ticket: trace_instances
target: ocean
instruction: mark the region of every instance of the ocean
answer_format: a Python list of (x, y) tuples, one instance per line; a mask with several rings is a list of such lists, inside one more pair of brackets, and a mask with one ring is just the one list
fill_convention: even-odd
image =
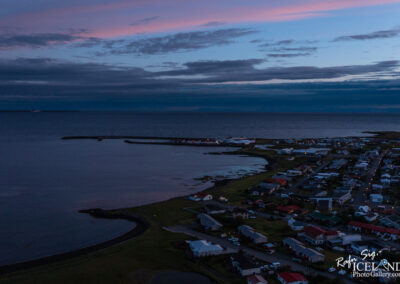
[(263, 171), (266, 161), (260, 158), (231, 155), (208, 155), (209, 152), (233, 150), (229, 148), (148, 145), (125, 144), (122, 140), (61, 140), (62, 136), (96, 135), (117, 135), (175, 137), (210, 137), (221, 138), (233, 136), (280, 138), (363, 136), (363, 131), (394, 130), (400, 131), (400, 115), (386, 114), (286, 114), (250, 113), (144, 113), (114, 112), (0, 112), (0, 265), (23, 261), (80, 248), (113, 238), (131, 229), (134, 225), (126, 221), (93, 219), (77, 210), (94, 207), (115, 208), (145, 204), (195, 192), (210, 186), (211, 182), (202, 182), (197, 179), (203, 176), (219, 176), (234, 177)]

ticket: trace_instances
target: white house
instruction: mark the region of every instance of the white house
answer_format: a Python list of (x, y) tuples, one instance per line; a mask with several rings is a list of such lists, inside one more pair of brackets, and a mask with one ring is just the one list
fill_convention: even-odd
[(200, 257), (221, 254), (224, 250), (221, 246), (217, 244), (213, 244), (205, 240), (197, 240), (195, 241), (191, 241), (189, 244), (190, 248), (192, 252), (195, 257)]

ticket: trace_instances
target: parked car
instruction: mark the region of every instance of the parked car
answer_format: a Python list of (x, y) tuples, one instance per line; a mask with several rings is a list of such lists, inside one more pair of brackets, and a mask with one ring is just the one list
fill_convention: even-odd
[(278, 269), (280, 267), (280, 263), (279, 262), (275, 262), (271, 264), (270, 267), (276, 269)]

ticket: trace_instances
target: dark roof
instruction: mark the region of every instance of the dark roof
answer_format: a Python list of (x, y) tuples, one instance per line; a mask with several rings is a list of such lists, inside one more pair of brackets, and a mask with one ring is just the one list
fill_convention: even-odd
[(261, 266), (260, 263), (259, 263), (251, 258), (241, 254), (234, 254), (236, 255), (232, 255), (232, 259), (237, 262), (239, 263), (239, 267), (243, 270), (257, 268)]

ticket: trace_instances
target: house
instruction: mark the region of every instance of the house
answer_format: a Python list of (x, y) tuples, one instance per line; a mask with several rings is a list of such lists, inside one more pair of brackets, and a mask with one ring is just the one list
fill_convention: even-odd
[(376, 220), (377, 220), (378, 216), (379, 218), (379, 213), (375, 212), (369, 212), (368, 214), (364, 215), (364, 219), (368, 222), (372, 222)]
[(308, 226), (304, 228), (304, 238), (310, 243), (314, 245), (320, 245), (324, 243), (324, 238), (325, 230), (315, 226)]
[(351, 244), (351, 248), (353, 252), (360, 255), (362, 251), (367, 250), (370, 252), (377, 252), (384, 248), (384, 247), (373, 241), (357, 241), (359, 242), (354, 242)]
[(206, 213), (210, 215), (219, 214), (224, 214), (226, 211), (226, 209), (221, 206), (217, 204), (206, 204), (204, 207), (204, 209), (208, 212)]
[(379, 184), (372, 184), (372, 189), (375, 190), (382, 190), (383, 188), (383, 186)]
[(388, 228), (360, 222), (354, 221), (350, 221), (348, 224), (348, 228), (358, 232), (362, 232), (366, 233), (375, 234), (378, 236), (385, 237), (385, 236), (393, 240), (396, 240), (400, 238), (400, 230), (398, 229)]
[(259, 187), (265, 191), (266, 193), (270, 194), (275, 191), (279, 189), (280, 188), (280, 184), (278, 183), (270, 183), (262, 182), (257, 186)]
[(277, 279), (283, 284), (308, 284), (308, 282), (306, 278), (303, 275), (299, 273), (287, 272), (283, 272), (278, 274)]
[(200, 222), (200, 223), (205, 229), (206, 230), (216, 231), (220, 229), (223, 226), (219, 222), (212, 217), (210, 215), (201, 213), (202, 214), (198, 214), (198, 218)]
[(294, 149), (292, 148), (284, 148), (286, 149), (281, 149), (277, 152), (280, 154), (288, 154), (288, 155), (292, 154), (292, 153)]
[(271, 178), (266, 181), (269, 183), (279, 184), (281, 186), (286, 186), (287, 184), (287, 180), (282, 178)]
[(383, 196), (380, 194), (370, 194), (370, 198), (371, 202), (376, 203), (382, 203), (383, 201)]
[(236, 254), (231, 256), (231, 258), (232, 266), (239, 272), (241, 276), (248, 276), (261, 273), (261, 263), (256, 262), (255, 260), (244, 255), (238, 254)]
[(226, 139), (222, 141), (227, 144), (238, 145), (248, 145), (253, 144), (255, 143), (255, 139), (248, 138), (242, 137), (231, 137)]
[(307, 149), (296, 149), (292, 151), (293, 154), (300, 155), (309, 155), (313, 156), (322, 155), (327, 155), (330, 150), (329, 148), (309, 148)]
[(292, 177), (299, 176), (303, 175), (303, 172), (299, 170), (288, 170), (287, 173), (287, 175)]
[(364, 216), (368, 215), (371, 210), (369, 206), (365, 205), (363, 206), (359, 206), (357, 211), (355, 212), (355, 216)]
[(352, 198), (352, 196), (350, 192), (349, 191), (335, 190), (334, 191), (332, 195), (333, 200), (337, 202), (338, 204), (342, 205), (346, 202)]
[(381, 218), (379, 222), (380, 222), (383, 226), (392, 228), (396, 229), (400, 229), (400, 216), (398, 215), (391, 215)]
[(251, 227), (247, 225), (242, 225), (238, 227), (239, 234), (240, 233), (244, 236), (250, 239), (256, 244), (265, 243), (268, 241), (267, 237), (257, 232)]
[(266, 249), (266, 250), (270, 252), (274, 252), (276, 248), (276, 245), (272, 243), (267, 243), (262, 246)]
[(195, 240), (197, 241), (193, 241), (189, 242), (189, 245), (192, 252), (195, 257), (200, 257), (221, 254), (224, 250), (221, 246), (217, 244), (213, 244), (205, 240)]
[(247, 279), (247, 284), (267, 284), (267, 280), (265, 280), (261, 275), (255, 274), (257, 275), (248, 276)]
[(323, 244), (325, 240), (329, 240), (337, 237), (338, 236), (338, 232), (334, 231), (327, 231), (323, 229), (316, 226), (310, 225), (312, 226), (306, 226), (304, 229), (303, 238), (304, 236), (305, 240), (314, 245), (319, 245)]
[(213, 198), (211, 194), (201, 193), (198, 193), (194, 194), (190, 196), (189, 197), (190, 200), (198, 202), (199, 201), (205, 201), (212, 200)]
[(343, 234), (337, 238), (327, 241), (327, 242), (331, 247), (339, 245), (341, 245), (345, 246), (350, 244), (354, 242), (360, 241), (362, 240), (361, 235), (357, 234)]
[(299, 206), (295, 205), (288, 205), (286, 206), (276, 206), (276, 210), (282, 213), (289, 214), (293, 214), (293, 213), (301, 211), (301, 208)]
[(257, 186), (250, 188), (249, 191), (252, 196), (263, 196), (266, 192), (266, 190), (264, 188)]
[(291, 250), (295, 255), (313, 263), (319, 262), (323, 262), (325, 258), (324, 255), (314, 249), (308, 248), (301, 242), (293, 238), (288, 237), (283, 240), (283, 245)]
[(245, 209), (239, 207), (235, 207), (233, 210), (232, 214), (233, 218), (237, 218), (248, 219), (249, 217), (248, 211)]

